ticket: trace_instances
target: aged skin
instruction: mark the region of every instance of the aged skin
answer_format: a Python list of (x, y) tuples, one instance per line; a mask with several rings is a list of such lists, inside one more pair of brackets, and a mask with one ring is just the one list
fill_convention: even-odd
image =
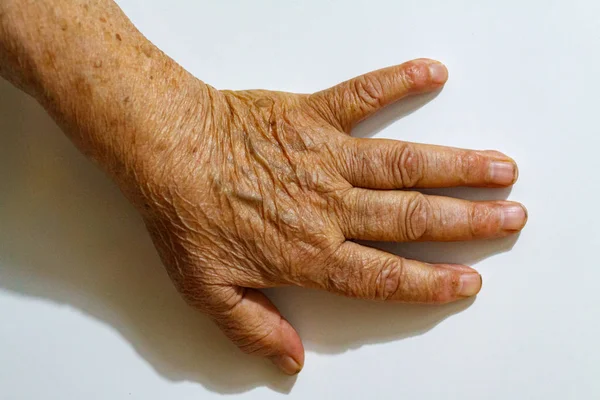
[(444, 303), (476, 295), (481, 287), (481, 275), (467, 266), (425, 264), (358, 244), (351, 239), (390, 241), (448, 241), (500, 237), (520, 231), (526, 223), (526, 211), (520, 204), (506, 201), (476, 202), (420, 194), (409, 189), (458, 186), (499, 187), (512, 185), (518, 177), (515, 161), (500, 152), (466, 150), (394, 141), (352, 138), (349, 134), (354, 126), (386, 105), (413, 94), (439, 89), (447, 80), (447, 69), (437, 61), (421, 59), (370, 73), (315, 94), (299, 94), (265, 91), (219, 91), (193, 77), (144, 38), (111, 0), (0, 0), (0, 74), (36, 98), (63, 128), (76, 145), (107, 172), (139, 210), (173, 282), (189, 304), (212, 317), (227, 336), (245, 352), (268, 357), (287, 374), (297, 373), (304, 364), (304, 351), (298, 334), (258, 289), (286, 285), (317, 288), (352, 297), (376, 300), (433, 303)]

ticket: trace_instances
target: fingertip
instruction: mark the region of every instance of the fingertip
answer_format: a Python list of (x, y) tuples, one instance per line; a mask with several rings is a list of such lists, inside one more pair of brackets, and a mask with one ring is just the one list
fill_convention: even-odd
[(516, 232), (522, 230), (527, 223), (528, 215), (527, 209), (521, 203), (513, 202), (504, 202), (501, 213), (501, 226), (503, 230), (508, 231)]
[(480, 292), (482, 285), (482, 276), (478, 273), (468, 273), (460, 275), (459, 284), (457, 290), (458, 295), (462, 297), (472, 297), (476, 295)]
[(296, 375), (301, 371), (302, 367), (297, 361), (290, 356), (286, 355), (282, 355), (278, 356), (273, 356), (269, 358), (273, 363), (276, 366), (284, 373), (287, 375)]
[(482, 285), (482, 276), (474, 269), (465, 265), (455, 264), (443, 264), (438, 266), (447, 271), (450, 271), (451, 275), (446, 275), (447, 282), (452, 284), (454, 294), (447, 294), (448, 298), (442, 298), (442, 300), (451, 301), (457, 300), (462, 298), (471, 297), (477, 295), (481, 289)]
[(231, 340), (245, 353), (265, 357), (269, 359), (286, 374), (291, 375), (298, 373), (302, 368), (304, 361), (304, 349), (299, 335), (287, 320), (283, 318), (272, 302), (261, 292), (255, 289), (229, 288), (229, 290), (219, 292), (219, 297), (215, 299), (217, 303), (221, 299), (229, 301), (226, 313), (218, 312), (212, 315), (215, 321), (227, 336)]
[(489, 183), (500, 186), (511, 186), (517, 181), (518, 177), (518, 168), (515, 162), (511, 160), (512, 161), (494, 161), (490, 162), (489, 167), (488, 177)]
[(430, 77), (433, 83), (438, 85), (445, 84), (448, 79), (448, 71), (445, 65), (441, 63), (435, 61), (429, 64)]
[(282, 317), (280, 321), (280, 335), (279, 339), (281, 342), (279, 348), (281, 349), (281, 353), (270, 357), (269, 358), (282, 372), (288, 375), (294, 375), (300, 372), (303, 368), (305, 356), (302, 342), (297, 332), (287, 320)]

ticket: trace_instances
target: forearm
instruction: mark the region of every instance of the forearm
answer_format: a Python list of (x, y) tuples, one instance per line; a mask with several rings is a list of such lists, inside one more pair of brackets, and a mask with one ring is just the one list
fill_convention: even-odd
[(181, 113), (173, 112), (184, 106), (189, 116), (194, 113), (195, 104), (182, 104), (192, 97), (201, 102), (206, 90), (201, 82), (194, 79), (183, 69), (149, 42), (133, 25), (112, 0), (0, 0), (0, 72), (4, 78), (26, 91), (41, 103), (82, 151), (100, 163), (108, 172), (117, 177), (127, 176), (134, 163), (144, 158), (134, 154), (159, 145), (160, 135), (173, 133), (160, 131), (175, 114), (181, 119)]

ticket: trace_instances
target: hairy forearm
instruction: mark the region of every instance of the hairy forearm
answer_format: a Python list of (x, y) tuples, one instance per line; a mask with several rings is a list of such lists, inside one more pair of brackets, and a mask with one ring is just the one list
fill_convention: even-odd
[(159, 146), (160, 137), (172, 133), (160, 131), (174, 115), (182, 116), (174, 112), (184, 106), (189, 116), (194, 113), (195, 104), (182, 104), (193, 98), (201, 102), (207, 89), (201, 82), (192, 78), (187, 72), (148, 41), (133, 25), (112, 0), (0, 0), (0, 75), (30, 94), (41, 103), (82, 151), (97, 161), (112, 175), (119, 178), (131, 175), (136, 163), (149, 161), (137, 153), (151, 150), (151, 146)]

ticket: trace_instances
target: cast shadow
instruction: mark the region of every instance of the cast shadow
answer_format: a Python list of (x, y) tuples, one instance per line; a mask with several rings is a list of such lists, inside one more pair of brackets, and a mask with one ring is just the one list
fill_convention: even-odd
[(388, 106), (377, 112), (374, 116), (363, 121), (352, 130), (352, 137), (368, 138), (372, 137), (396, 121), (405, 117), (416, 111), (437, 97), (441, 93), (441, 89), (433, 92), (411, 96)]
[[(217, 393), (241, 393), (263, 385), (285, 394), (292, 389), (295, 379), (283, 376), (269, 362), (244, 355), (225, 339), (211, 321), (188, 307), (173, 288), (138, 215), (108, 178), (78, 153), (36, 102), (0, 79), (0, 290), (75, 308), (117, 331), (155, 371), (170, 380), (196, 382)], [(467, 301), (440, 307), (382, 304), (351, 300), (315, 291), (284, 288), (266, 291), (299, 330), (308, 352), (338, 353), (370, 343), (386, 342), (424, 333), (448, 317), (472, 304)], [(470, 263), (511, 247), (509, 242), (479, 243), (472, 244), (433, 244), (389, 248), (412, 257)]]

